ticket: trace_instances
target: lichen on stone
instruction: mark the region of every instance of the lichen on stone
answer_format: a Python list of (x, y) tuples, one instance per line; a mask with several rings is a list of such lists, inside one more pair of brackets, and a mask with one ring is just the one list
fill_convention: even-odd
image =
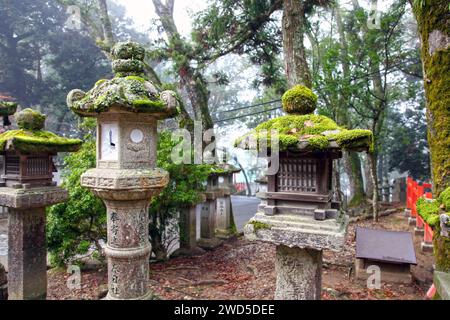
[(259, 230), (263, 230), (265, 229), (270, 230), (271, 228), (271, 226), (269, 224), (254, 220), (252, 221), (250, 221), (249, 224), (253, 225), (253, 232), (255, 233)]
[(286, 113), (293, 114), (298, 114), (302, 115), (309, 114), (314, 112), (316, 108), (318, 99), (316, 95), (308, 87), (301, 85), (297, 85), (292, 88), (284, 93), (282, 97), (282, 103), (283, 109)]
[(139, 44), (132, 42), (120, 42), (112, 50), (112, 55), (114, 59), (112, 63), (115, 78), (108, 80), (102, 79), (95, 84), (94, 88), (87, 92), (79, 90), (73, 90), (68, 94), (67, 103), (71, 110), (80, 115), (85, 116), (94, 116), (99, 113), (106, 112), (112, 107), (117, 107), (126, 111), (140, 113), (148, 113), (166, 117), (174, 116), (178, 112), (176, 99), (167, 99), (167, 92), (161, 92), (144, 76), (144, 65), (145, 49)]

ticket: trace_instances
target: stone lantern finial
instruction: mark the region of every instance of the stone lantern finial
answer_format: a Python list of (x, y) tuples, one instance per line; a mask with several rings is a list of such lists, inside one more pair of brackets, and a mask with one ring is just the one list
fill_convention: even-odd
[(139, 76), (144, 74), (144, 66), (145, 50), (140, 44), (133, 42), (119, 42), (113, 47), (112, 52), (113, 59), (112, 66), (113, 71), (117, 77), (135, 76)]
[(282, 97), (282, 103), (283, 109), (286, 113), (291, 114), (303, 115), (310, 114), (314, 113), (317, 105), (317, 97), (312, 90), (305, 86), (301, 85), (297, 85), (292, 88), (284, 93)]
[(21, 129), (34, 131), (39, 130), (43, 130), (45, 126), (46, 115), (43, 114), (38, 111), (28, 108), (23, 110), (16, 114), (16, 120), (19, 128)]

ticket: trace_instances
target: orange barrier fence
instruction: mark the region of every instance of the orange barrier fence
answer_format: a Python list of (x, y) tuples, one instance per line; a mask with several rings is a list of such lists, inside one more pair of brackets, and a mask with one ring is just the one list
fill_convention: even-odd
[(419, 183), (410, 177), (407, 177), (407, 199), (406, 206), (410, 211), (410, 217), (415, 220), (416, 231), (421, 232), (423, 229), (424, 241), (426, 243), (431, 244), (433, 237), (433, 230), (423, 219), (417, 212), (416, 207), (416, 203), (419, 198), (425, 196), (425, 198), (431, 199), (432, 195), (431, 191), (432, 185), (428, 183)]

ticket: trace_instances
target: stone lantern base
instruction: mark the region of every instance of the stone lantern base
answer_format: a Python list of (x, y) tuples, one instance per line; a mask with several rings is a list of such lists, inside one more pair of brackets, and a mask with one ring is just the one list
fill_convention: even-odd
[(10, 300), (26, 300), (45, 299), (47, 291), (47, 254), (45, 228), (46, 222), (46, 216), (45, 207), (51, 205), (63, 202), (68, 198), (67, 191), (58, 187), (41, 187), (26, 189), (0, 188), (0, 205), (9, 207), (8, 235), (8, 294)]
[(245, 237), (252, 241), (262, 241), (277, 245), (276, 262), (277, 280), (275, 298), (285, 300), (313, 300), (320, 299), (321, 293), (322, 250), (340, 251), (345, 243), (345, 237), (348, 224), (348, 217), (342, 213), (339, 217), (322, 220), (315, 220), (314, 216), (294, 214), (282, 214), (268, 215), (259, 211), (244, 228)]

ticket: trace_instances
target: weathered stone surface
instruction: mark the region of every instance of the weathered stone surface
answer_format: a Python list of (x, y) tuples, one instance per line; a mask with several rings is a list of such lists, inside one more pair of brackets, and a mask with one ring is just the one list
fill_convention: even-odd
[(373, 272), (368, 272), (368, 268), (371, 266), (379, 267), (380, 271), (380, 281), (384, 283), (393, 283), (410, 284), (412, 281), (412, 276), (410, 270), (410, 264), (406, 264), (392, 263), (382, 262), (369, 259), (361, 259), (357, 258), (355, 261), (355, 275), (356, 279), (366, 281), (369, 276), (373, 275)]
[(450, 300), (450, 273), (446, 273), (438, 271), (434, 271), (434, 282), (436, 289), (437, 292), (442, 300)]
[(6, 300), (8, 299), (7, 284), (7, 278), (6, 271), (3, 265), (0, 262), (0, 300)]
[(208, 200), (201, 204), (201, 215), (200, 238), (197, 242), (197, 244), (200, 248), (207, 249), (212, 249), (217, 247), (221, 245), (223, 242), (215, 237), (215, 218), (216, 203), (215, 199), (213, 200)]
[(90, 188), (95, 194), (104, 199), (117, 200), (130, 200), (149, 199), (160, 192), (167, 184), (169, 180), (169, 176), (167, 172), (161, 169), (148, 169), (144, 170), (134, 169), (91, 169), (81, 176), (81, 185)]
[(42, 187), (26, 189), (0, 188), (0, 206), (3, 206), (11, 208), (18, 208), (22, 209), (31, 208), (39, 208), (67, 201), (68, 195), (67, 191), (59, 187), (53, 186), (55, 187)]
[(231, 200), (230, 196), (226, 196), (228, 197), (223, 197), (217, 198), (216, 221), (216, 235), (219, 237), (225, 237), (232, 236), (233, 230), (232, 232), (231, 217)]
[[(342, 215), (337, 219), (329, 219), (322, 221), (317, 221), (312, 217), (293, 214), (278, 214), (271, 216), (258, 212), (249, 222), (244, 228), (244, 233), (247, 239), (252, 240), (258, 240), (275, 244), (290, 247), (306, 248), (318, 250), (328, 249), (334, 251), (340, 251), (345, 243), (345, 236), (348, 224), (348, 216)], [(255, 228), (255, 223), (258, 223), (265, 227)]]
[(292, 248), (282, 245), (278, 245), (276, 251), (276, 260), (275, 265), (277, 276), (277, 282), (275, 296), (275, 300), (320, 300), (321, 296), (321, 279), (322, 257), (322, 251), (296, 248)]
[(45, 234), (46, 216), (44, 207), (37, 208), (21, 210), (12, 208), (9, 213), (9, 224), (8, 228), (9, 234), (8, 238), (9, 242), (8, 261), (9, 265), (8, 282), (9, 300), (28, 300), (45, 299), (47, 291), (47, 255)]
[(151, 249), (148, 236), (148, 208), (150, 200), (146, 199), (138, 201), (116, 201), (103, 199), (107, 208), (107, 244), (105, 250), (108, 260), (108, 268), (109, 288), (108, 299), (142, 299), (146, 298), (148, 291), (149, 258)]

